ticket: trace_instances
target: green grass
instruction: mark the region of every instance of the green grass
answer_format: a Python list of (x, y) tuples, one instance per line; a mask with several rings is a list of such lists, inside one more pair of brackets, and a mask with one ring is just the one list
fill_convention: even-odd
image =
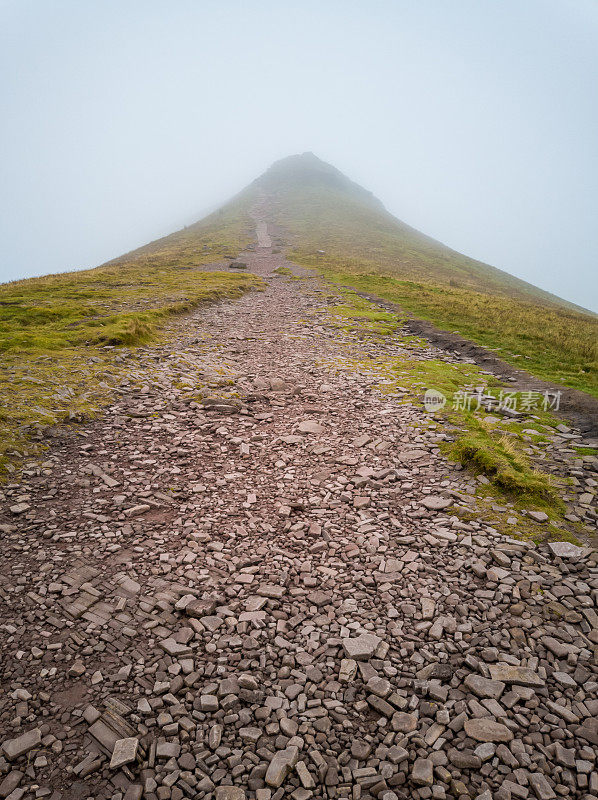
[(286, 230), (291, 244), (290, 259), (312, 268), (346, 272), (373, 272), (419, 283), (426, 282), (440, 286), (448, 286), (553, 305), (558, 308), (568, 307), (579, 312), (584, 310), (499, 269), (467, 257), (445, 246), (393, 217), (373, 198), (321, 184), (297, 186), (282, 186), (272, 196), (273, 220)]
[(199, 268), (206, 263), (219, 260), (231, 247), (238, 250), (251, 241), (251, 226), (240, 209), (230, 209), (225, 213), (212, 215), (204, 221), (93, 269), (47, 276), (0, 285), (0, 351), (35, 351), (40, 349), (55, 350), (73, 346), (101, 344), (116, 345), (132, 345), (147, 341), (165, 316), (187, 311), (199, 303), (237, 294), (259, 282), (255, 277), (218, 272), (201, 272)]
[[(476, 365), (452, 364), (437, 360), (428, 361), (389, 359), (379, 361), (376, 367), (383, 379), (378, 388), (385, 392), (405, 391), (408, 399), (422, 405), (425, 390), (431, 388), (441, 391), (448, 400), (444, 409), (430, 416), (430, 421), (439, 425), (439, 429), (449, 433), (450, 441), (439, 444), (441, 451), (449, 460), (460, 463), (475, 475), (484, 477), (489, 483), (479, 485), (474, 499), (478, 510), (471, 514), (457, 505), (450, 511), (465, 519), (479, 519), (481, 514), (505, 534), (517, 538), (531, 539), (537, 542), (553, 539), (571, 541), (579, 544), (578, 536), (564, 528), (566, 508), (561, 496), (564, 486), (552, 476), (539, 470), (525, 450), (529, 444), (521, 430), (540, 427), (550, 435), (558, 421), (546, 412), (536, 411), (537, 421), (514, 422), (482, 410), (454, 409), (454, 401), (464, 390), (473, 391), (478, 387), (486, 387), (492, 394), (500, 390), (500, 383), (493, 376), (485, 375)], [(530, 510), (544, 511), (549, 517), (549, 523), (537, 523), (524, 513)], [(506, 503), (510, 512), (497, 515), (491, 506)], [(507, 524), (506, 517), (516, 518), (515, 524)], [(496, 422), (490, 421), (488, 417), (496, 417)]]
[(202, 303), (240, 296), (243, 292), (264, 286), (262, 280), (255, 275), (222, 271), (202, 271), (201, 266), (237, 252), (252, 240), (252, 225), (239, 206), (214, 215), (206, 220), (97, 268), (18, 281), (0, 286), (0, 350), (3, 354), (0, 375), (0, 469), (10, 469), (10, 455), (25, 456), (30, 448), (29, 435), (34, 428), (90, 413), (109, 396), (109, 381), (120, 370), (115, 365), (113, 348), (120, 346), (134, 347), (151, 341), (170, 316), (189, 311)]
[(571, 448), (578, 453), (582, 455), (593, 456), (598, 456), (598, 448), (584, 447), (575, 447), (575, 446)]
[(345, 330), (362, 331), (384, 335), (388, 335), (395, 332), (401, 327), (402, 321), (394, 314), (379, 310), (369, 302), (353, 292), (341, 289), (344, 301), (342, 304), (334, 305), (328, 308), (328, 315), (333, 321), (340, 322), (340, 326)]
[[(532, 509), (527, 499), (509, 495), (505, 496), (504, 492), (493, 485), (479, 486), (475, 496), (475, 512), (457, 505), (451, 508), (451, 512), (464, 521), (477, 521), (481, 518), (505, 535), (515, 539), (531, 540), (539, 544), (550, 540), (571, 542), (580, 546), (581, 542), (576, 534), (585, 535), (584, 527), (578, 524), (567, 523), (573, 530), (564, 527), (562, 509), (556, 509), (549, 504), (535, 501), (533, 509), (544, 511), (549, 518), (548, 522), (542, 523), (536, 522), (525, 513)], [(495, 512), (494, 505), (506, 507), (507, 511)], [(515, 522), (507, 522), (509, 517)]]
[(18, 351), (60, 350), (68, 347), (98, 345), (133, 345), (148, 341), (164, 317), (189, 310), (199, 303), (225, 296), (233, 296), (257, 283), (255, 277), (221, 272), (206, 272), (169, 265), (148, 267), (122, 265), (32, 279), (0, 286), (0, 352)]
[(550, 505), (555, 505), (558, 497), (547, 476), (531, 468), (529, 460), (518, 449), (511, 440), (502, 435), (494, 435), (480, 425), (472, 425), (470, 420), (470, 431), (459, 436), (453, 446), (448, 449), (449, 454), (464, 465), (485, 476), (496, 486), (507, 494), (543, 501), (547, 501)]

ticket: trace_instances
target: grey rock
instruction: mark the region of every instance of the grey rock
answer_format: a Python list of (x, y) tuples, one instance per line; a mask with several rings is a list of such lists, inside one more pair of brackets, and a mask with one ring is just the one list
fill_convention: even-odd
[(528, 775), (528, 780), (536, 797), (540, 800), (552, 800), (557, 796), (545, 777), (542, 773), (533, 773)]
[(241, 786), (225, 785), (220, 785), (215, 788), (215, 800), (245, 800), (246, 794), (245, 790)]
[(488, 679), (478, 675), (471, 674), (465, 679), (464, 684), (469, 690), (481, 698), (487, 698), (498, 699), (504, 691), (505, 687), (505, 683), (497, 679)]
[(353, 638), (346, 638), (342, 640), (343, 647), (348, 658), (357, 661), (364, 661), (372, 658), (376, 651), (382, 640), (377, 636), (373, 634), (364, 634)]
[(418, 786), (432, 786), (433, 782), (433, 763), (431, 759), (423, 758), (419, 758), (415, 760), (412, 768), (410, 778), (411, 782)]
[(342, 659), (341, 661), (338, 678), (339, 681), (345, 683), (350, 683), (355, 678), (358, 667), (357, 661), (353, 659)]
[(446, 508), (451, 505), (453, 501), (452, 498), (449, 498), (436, 495), (429, 495), (424, 497), (420, 502), (423, 506), (430, 510), (442, 510)]
[(6, 798), (19, 786), (24, 776), (24, 773), (18, 770), (11, 770), (4, 778), (0, 784), (0, 798)]
[(529, 517), (531, 517), (534, 521), (541, 522), (547, 522), (549, 518), (545, 512), (537, 511), (528, 511), (527, 513)]
[(298, 430), (302, 433), (321, 434), (325, 432), (325, 427), (315, 421), (305, 420), (298, 425)]
[(391, 726), (393, 731), (403, 733), (408, 733), (417, 729), (418, 722), (417, 717), (413, 714), (402, 712), (397, 712), (393, 714), (391, 721)]
[(563, 559), (577, 560), (583, 556), (586, 552), (585, 548), (581, 547), (569, 542), (549, 542), (548, 546), (554, 556)]
[(139, 743), (138, 739), (134, 737), (129, 737), (117, 740), (115, 744), (110, 763), (110, 769), (117, 769), (124, 765), (134, 762), (136, 759)]
[(514, 738), (512, 732), (504, 725), (488, 717), (469, 719), (465, 721), (464, 728), (467, 735), (477, 741), (484, 742), (509, 742)]
[(288, 775), (295, 767), (299, 759), (299, 750), (297, 746), (290, 746), (280, 751), (276, 752), (267, 769), (265, 777), (265, 782), (270, 786), (276, 788), (280, 787)]
[(513, 666), (501, 663), (489, 665), (490, 676), (494, 681), (521, 685), (531, 687), (541, 687), (545, 685), (544, 680), (535, 672), (527, 667)]
[(38, 727), (24, 733), (20, 736), (9, 740), (5, 740), (2, 745), (2, 749), (7, 759), (12, 761), (27, 753), (41, 743), (41, 731)]

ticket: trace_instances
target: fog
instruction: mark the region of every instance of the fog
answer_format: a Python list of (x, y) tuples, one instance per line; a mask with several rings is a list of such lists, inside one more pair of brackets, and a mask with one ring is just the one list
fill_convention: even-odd
[(375, 193), (393, 214), (457, 250), (501, 268), (578, 304), (598, 310), (598, 3), (593, 0), (408, 0), (303, 0), (299, 3), (221, 0), (103, 0), (94, 3), (77, 0), (0, 0), (0, 281), (93, 266), (199, 218), (249, 183), (275, 159), (309, 149)]

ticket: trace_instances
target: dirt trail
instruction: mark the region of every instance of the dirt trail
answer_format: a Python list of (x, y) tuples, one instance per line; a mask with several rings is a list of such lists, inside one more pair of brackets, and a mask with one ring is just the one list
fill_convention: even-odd
[(303, 274), (272, 251), (267, 226), (260, 220), (257, 251), (241, 254), (249, 269), (265, 278), (267, 290), (201, 310), (172, 324), (169, 341), (139, 350), (112, 406), (95, 421), (60, 431), (39, 464), (29, 464), (19, 482), (4, 488), (1, 520), (0, 601), (3, 694), (0, 700), (0, 797), (212, 799), (307, 800), (311, 797), (442, 798), (598, 797), (597, 722), (598, 568), (596, 554), (570, 545), (535, 546), (501, 536), (494, 526), (510, 514), (508, 507), (493, 506), (489, 517), (477, 512), (474, 477), (445, 461), (438, 449), (446, 434), (430, 428), (425, 411), (377, 389), (376, 357), (433, 358), (441, 351), (403, 343), (402, 339), (344, 332), (326, 316), (330, 292), (316, 280), (294, 280), (272, 272), (281, 265)]

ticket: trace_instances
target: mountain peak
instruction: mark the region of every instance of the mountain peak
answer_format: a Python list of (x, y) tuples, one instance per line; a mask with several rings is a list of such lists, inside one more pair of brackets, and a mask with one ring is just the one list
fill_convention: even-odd
[(327, 189), (351, 195), (374, 204), (381, 209), (382, 203), (376, 199), (373, 194), (348, 178), (337, 168), (321, 159), (309, 150), (300, 154), (293, 154), (275, 162), (259, 177), (254, 181), (253, 185), (269, 193), (285, 193), (294, 189)]

